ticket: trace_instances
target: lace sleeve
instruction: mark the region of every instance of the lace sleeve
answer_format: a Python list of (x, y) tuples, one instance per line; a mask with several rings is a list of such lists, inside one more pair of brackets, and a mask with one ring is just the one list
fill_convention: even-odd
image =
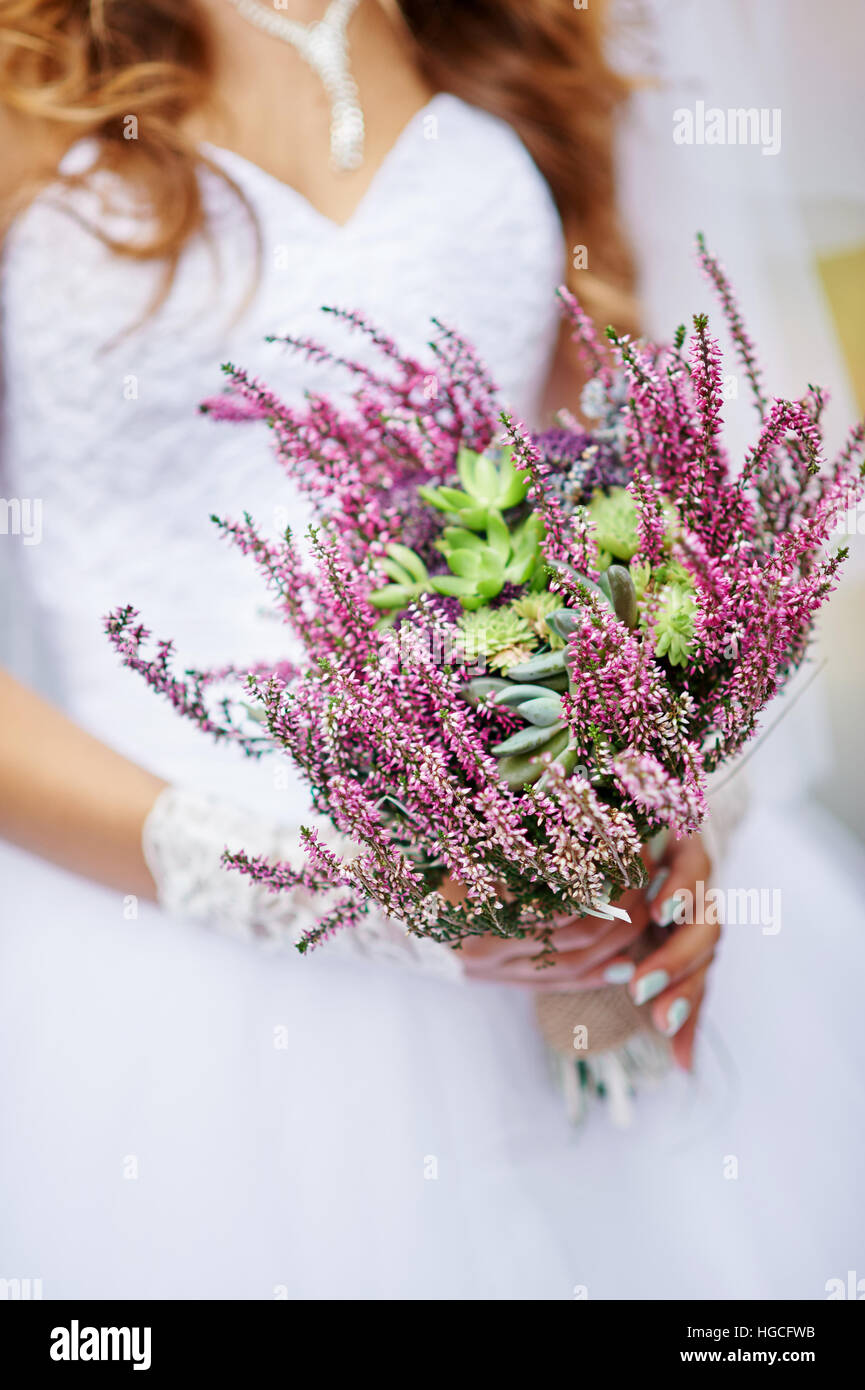
[[(242, 940), (289, 946), (326, 911), (328, 894), (312, 894), (303, 889), (274, 893), (220, 863), (223, 850), (243, 848), (247, 853), (300, 866), (305, 857), (296, 828), (276, 825), (238, 806), (182, 788), (168, 787), (159, 795), (146, 820), (143, 831), (143, 853), (156, 884), (159, 904), (170, 916), (206, 925)], [(324, 949), (336, 955), (374, 958), (452, 980), (462, 979), (460, 955), (447, 946), (412, 936), (396, 922), (372, 911), (360, 927), (338, 931)], [(323, 839), (344, 850), (331, 826), (317, 825)]]

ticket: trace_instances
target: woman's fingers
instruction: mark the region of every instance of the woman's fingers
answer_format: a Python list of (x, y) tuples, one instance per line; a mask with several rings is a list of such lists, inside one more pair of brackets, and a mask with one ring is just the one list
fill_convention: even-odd
[(711, 959), (720, 936), (720, 925), (716, 919), (693, 921), (693, 905), (697, 896), (695, 892), (697, 883), (706, 880), (712, 865), (698, 837), (676, 844), (670, 856), (667, 881), (649, 900), (650, 920), (670, 932), (659, 946), (639, 963), (628, 986), (636, 1004), (644, 1004), (659, 996), (671, 985), (705, 966)]
[[(558, 928), (551, 935), (550, 943), (558, 953), (583, 949), (592, 955), (586, 959), (603, 958), (626, 948), (644, 928), (648, 920), (647, 910), (643, 906), (642, 911), (632, 908), (630, 921), (623, 921), (619, 919), (579, 918), (571, 925)], [(520, 944), (524, 949), (517, 954), (537, 954), (537, 942), (528, 941)]]
[[(631, 921), (593, 917), (560, 917), (559, 924), (550, 934), (550, 946), (557, 953), (586, 949), (593, 953), (586, 959), (603, 958), (624, 949), (644, 928), (648, 920), (648, 911), (641, 897), (628, 902)], [(484, 937), (468, 938), (462, 948), (468, 956), (483, 957), (500, 963), (514, 958), (538, 956), (542, 948), (539, 938), (533, 935), (524, 938)]]
[(686, 840), (679, 841), (669, 845), (662, 866), (657, 868), (647, 888), (647, 899), (649, 903), (651, 919), (662, 927), (669, 927), (681, 916), (682, 904), (694, 901), (694, 891), (697, 883), (707, 881), (711, 872), (711, 862), (698, 834)]
[[(554, 927), (549, 940), (556, 950), (577, 949), (591, 944), (609, 932), (618, 923), (617, 919), (603, 919), (595, 917), (572, 915), (553, 918)], [(537, 938), (527, 938), (522, 941), (513, 941), (517, 954), (536, 954), (538, 949)]]
[(650, 886), (649, 909), (651, 920), (663, 929), (670, 928), (669, 935), (635, 970), (627, 988), (637, 1004), (651, 1003), (652, 1019), (659, 1031), (671, 1038), (675, 1059), (682, 1068), (690, 1069), (699, 1014), (705, 990), (707, 973), (721, 933), (720, 923), (716, 920), (694, 921), (693, 905), (698, 898), (696, 885), (707, 880), (711, 871), (711, 864), (698, 835), (668, 848), (663, 882)]
[(695, 1001), (687, 1020), (673, 1036), (671, 1041), (674, 1058), (677, 1064), (684, 1070), (691, 1071), (693, 1064), (693, 1056), (696, 1037), (700, 1016), (705, 995), (705, 990), (708, 968), (703, 975), (704, 984)]
[(658, 1031), (669, 1037), (674, 1037), (693, 1014), (698, 999), (703, 992), (708, 964), (674, 982), (656, 996), (651, 1005), (651, 1013), (653, 1022)]
[(559, 951), (551, 964), (540, 966), (537, 958), (519, 957), (498, 965), (494, 971), (494, 977), (498, 983), (529, 985), (542, 992), (562, 992), (584, 989), (588, 957), (596, 947), (588, 950)]
[(571, 950), (565, 949), (562, 942), (557, 942), (557, 949), (549, 964), (541, 964), (539, 943), (529, 942), (529, 952), (525, 950), (526, 942), (501, 943), (505, 950), (495, 954), (475, 955), (467, 961), (466, 973), (474, 978), (486, 978), (501, 983), (528, 984), (545, 991), (583, 989), (595, 984), (600, 962), (625, 949), (645, 925), (645, 921), (634, 923), (616, 923), (589, 946)]
[(674, 1056), (678, 1064), (688, 1070), (690, 1064), (699, 1010), (704, 996), (708, 969), (706, 965), (673, 985), (658, 996), (652, 1006), (652, 1017), (656, 1028), (672, 1040)]
[[(667, 847), (665, 856), (666, 884), (656, 883), (654, 900), (638, 889), (625, 894), (617, 905), (629, 912), (630, 922), (592, 917), (554, 917), (548, 945), (555, 951), (551, 963), (540, 964), (544, 948), (536, 936), (518, 939), (488, 937), (468, 939), (462, 949), (467, 975), (476, 979), (531, 986), (543, 991), (593, 988), (609, 984), (629, 984), (639, 1003), (659, 995), (672, 983), (702, 967), (710, 960), (718, 934), (717, 925), (688, 925), (672, 933), (655, 952), (637, 967), (628, 957), (628, 949), (645, 928), (651, 914), (655, 920), (673, 920), (668, 899), (688, 888), (692, 892), (697, 881), (709, 873), (709, 862), (698, 836)], [(649, 868), (653, 859), (646, 847), (643, 858)]]
[(630, 993), (637, 1004), (644, 1004), (657, 997), (670, 985), (708, 964), (712, 959), (720, 934), (719, 924), (694, 923), (681, 926), (674, 930), (660, 946), (639, 963), (629, 984)]

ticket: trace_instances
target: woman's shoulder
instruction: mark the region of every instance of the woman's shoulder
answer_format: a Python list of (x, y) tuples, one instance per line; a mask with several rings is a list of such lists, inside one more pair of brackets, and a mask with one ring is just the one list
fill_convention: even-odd
[(132, 193), (118, 175), (100, 169), (88, 175), (98, 153), (95, 141), (83, 139), (71, 146), (56, 165), (57, 176), (46, 181), (9, 222), (3, 246), (0, 288), (4, 339), (21, 345), (27, 340), (44, 346), (46, 333), (53, 343), (72, 331), (80, 346), (109, 336), (121, 324), (135, 322), (144, 311), (157, 289), (161, 269), (156, 263), (144, 264), (116, 254), (112, 244), (129, 242), (140, 234), (141, 218)]
[[(429, 141), (428, 153), (407, 170), (402, 193), (409, 208), (412, 201), (427, 208), (431, 183), (438, 219), (460, 243), (480, 244), (489, 252), (497, 247), (506, 252), (513, 272), (510, 293), (519, 294), (521, 286), (529, 301), (551, 293), (565, 276), (566, 252), (562, 222), (551, 189), (516, 130), (506, 120), (450, 94), (440, 94), (423, 113), (423, 134)], [(464, 257), (467, 268), (476, 264), (472, 257)]]
[[(35, 192), (24, 201), (8, 225), (6, 241), (14, 250), (60, 233), (78, 240), (88, 237), (92, 240), (98, 227), (97, 241), (125, 235), (136, 223), (134, 201), (122, 177), (109, 171), (94, 169), (99, 151), (96, 139), (83, 138), (67, 148), (54, 164), (55, 174), (41, 179)], [(22, 171), (18, 183), (18, 191), (27, 194), (30, 181)]]
[(423, 136), (434, 159), (437, 151), (441, 164), (446, 160), (476, 194), (488, 192), (542, 202), (549, 210), (555, 207), (549, 187), (517, 132), (506, 120), (455, 95), (444, 92), (437, 94), (420, 115)]

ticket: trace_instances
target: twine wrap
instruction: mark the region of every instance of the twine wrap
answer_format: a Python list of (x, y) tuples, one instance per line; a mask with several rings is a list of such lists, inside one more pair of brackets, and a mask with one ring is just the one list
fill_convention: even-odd
[[(539, 993), (535, 997), (535, 1010), (541, 1032), (549, 1047), (573, 1061), (620, 1048), (627, 1040), (639, 1033), (649, 1033), (657, 1040), (660, 1036), (652, 1023), (650, 1003), (637, 1007), (626, 986), (613, 985), (581, 991)], [(636, 964), (649, 955), (657, 944), (650, 925), (633, 944), (628, 954)], [(575, 1041), (582, 1043), (575, 1030), (586, 1029), (586, 1046), (575, 1046)]]
[[(616, 1049), (637, 1032), (650, 1032), (658, 1036), (651, 1020), (650, 1004), (636, 1006), (625, 986), (607, 986), (583, 991), (536, 994), (535, 999), (536, 1014), (543, 1038), (553, 1050), (574, 1059)], [(574, 1045), (582, 1040), (575, 1030), (586, 1029), (586, 1047)]]

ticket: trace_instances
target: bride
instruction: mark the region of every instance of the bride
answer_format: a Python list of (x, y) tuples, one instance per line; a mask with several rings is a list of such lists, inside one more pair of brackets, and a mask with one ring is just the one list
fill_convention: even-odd
[[(533, 967), (511, 943), (471, 941), (461, 952), (409, 940), (385, 921), (301, 960), (289, 945), (310, 904), (297, 898), (266, 899), (218, 864), (225, 843), (284, 857), (297, 852), (297, 825), (308, 819), (302, 787), (285, 768), (247, 763), (203, 738), (117, 666), (101, 630), (105, 613), (131, 601), (157, 637), (173, 637), (184, 666), (284, 658), (284, 633), (266, 614), (252, 568), (217, 545), (210, 513), (303, 529), (304, 508), (272, 460), (261, 425), (214, 425), (195, 406), (218, 389), (220, 362), (235, 360), (290, 398), (346, 385), (328, 369), (281, 355), (265, 335), (334, 333), (321, 304), (360, 309), (418, 356), (432, 315), (459, 328), (481, 351), (511, 408), (534, 424), (577, 399), (579, 376), (557, 322), (553, 290), (570, 273), (589, 310), (626, 328), (637, 319), (631, 261), (615, 210), (614, 119), (626, 90), (603, 56), (599, 3), (392, 4), (369, 0), (213, 0), (53, 6), (21, 0), (0, 39), (0, 114), (8, 220), (2, 273), (3, 495), (41, 518), (41, 533), (5, 538), (16, 598), (0, 725), (4, 922), (1, 1014), (4, 1104), (2, 1276), (41, 1279), (45, 1297), (370, 1298), (815, 1297), (857, 1257), (847, 1234), (856, 1176), (854, 1010), (836, 999), (832, 1023), (821, 1021), (852, 950), (831, 922), (861, 915), (855, 890), (812, 854), (821, 890), (785, 878), (786, 926), (776, 950), (738, 930), (720, 963), (709, 1028), (700, 1016), (718, 931), (711, 925), (668, 931), (628, 984), (670, 1039), (680, 1071), (638, 1104), (635, 1129), (621, 1136), (600, 1112), (574, 1142), (532, 1021)], [(560, 921), (553, 984), (572, 989), (620, 979), (625, 946), (651, 920), (663, 929), (669, 894), (704, 883), (710, 862), (700, 838), (660, 850), (655, 895), (634, 902), (631, 925)], [(744, 848), (716, 867), (750, 885), (782, 871)]]

